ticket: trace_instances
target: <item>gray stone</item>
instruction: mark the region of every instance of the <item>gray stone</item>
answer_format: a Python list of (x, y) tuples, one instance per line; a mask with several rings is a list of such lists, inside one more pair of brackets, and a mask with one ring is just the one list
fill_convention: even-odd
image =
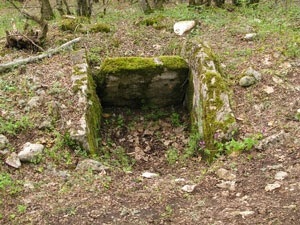
[(107, 169), (109, 168), (105, 166), (100, 162), (92, 159), (85, 159), (77, 164), (76, 169), (76, 170), (81, 171), (86, 171), (101, 172), (105, 172), (106, 168)]
[(42, 154), (44, 147), (42, 144), (33, 144), (29, 142), (28, 142), (24, 144), (23, 149), (23, 150), (18, 153), (18, 155), (19, 159), (23, 162), (28, 162), (36, 160), (38, 156), (40, 156)]
[[(188, 90), (186, 100), (186, 104), (189, 110), (191, 120), (195, 128), (199, 133), (200, 136), (205, 138), (204, 142), (208, 145), (213, 145), (214, 141), (223, 140), (230, 140), (233, 134), (237, 129), (237, 124), (232, 110), (230, 106), (230, 97), (229, 90), (230, 90), (226, 81), (226, 77), (221, 70), (220, 65), (213, 53), (211, 48), (207, 44), (200, 41), (191, 39), (185, 44), (182, 49), (181, 55), (187, 60), (190, 70)], [(214, 146), (206, 146), (208, 149)], [(209, 157), (213, 157), (212, 153)]]
[(243, 87), (247, 87), (251, 86), (256, 83), (256, 79), (252, 76), (246, 76), (248, 75), (244, 76), (240, 79), (239, 84), (239, 85)]
[(33, 97), (29, 100), (27, 104), (30, 109), (38, 106), (39, 105), (40, 97), (39, 96), (35, 96)]
[(145, 104), (158, 106), (161, 107), (182, 104), (182, 100), (185, 95), (189, 69), (187, 64), (184, 59), (178, 56), (163, 56), (154, 58), (136, 57), (109, 58), (102, 62), (100, 69), (95, 77), (96, 82), (100, 93), (101, 102), (103, 105), (116, 106), (139, 107)]
[(195, 189), (195, 187), (198, 185), (193, 184), (195, 185), (185, 185), (180, 189), (182, 190), (189, 193), (193, 192)]
[(257, 81), (259, 81), (263, 78), (262, 77), (261, 73), (255, 70), (251, 67), (246, 70), (245, 75), (249, 76), (253, 76)]
[(220, 183), (216, 184), (216, 186), (223, 189), (227, 189), (231, 191), (235, 191), (235, 183), (237, 182), (233, 181), (223, 181)]
[(220, 179), (229, 180), (234, 180), (236, 179), (236, 175), (227, 170), (223, 168), (219, 168), (221, 169), (218, 169), (216, 173), (217, 175)]
[(0, 135), (0, 150), (3, 150), (5, 147), (6, 149), (6, 147), (9, 142), (6, 136), (5, 136), (1, 134)]
[(78, 113), (76, 114), (76, 118), (70, 118), (66, 119), (71, 138), (74, 140), (87, 151), (91, 154), (96, 154), (98, 149), (98, 143), (100, 134), (99, 132), (100, 128), (102, 108), (98, 97), (96, 93), (96, 89), (95, 84), (92, 77), (92, 74), (88, 73), (88, 66), (87, 61), (85, 57), (85, 50), (81, 50), (74, 53), (71, 57), (75, 58), (71, 77), (72, 83), (72, 87), (76, 96), (78, 100), (74, 104), (78, 109)]
[(285, 134), (284, 130), (279, 131), (281, 132), (272, 135), (261, 140), (255, 147), (255, 148), (259, 150), (263, 150), (267, 148), (270, 145), (280, 141), (285, 138)]
[(10, 154), (6, 159), (5, 163), (10, 166), (15, 168), (19, 168), (21, 167), (21, 163), (19, 157), (18, 159), (18, 155), (14, 152)]

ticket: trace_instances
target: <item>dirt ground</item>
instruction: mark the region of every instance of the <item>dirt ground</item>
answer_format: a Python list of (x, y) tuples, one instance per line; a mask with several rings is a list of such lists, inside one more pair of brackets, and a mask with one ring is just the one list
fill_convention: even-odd
[[(0, 191), (0, 224), (119, 224), (204, 224), (210, 225), (244, 224), (297, 225), (300, 220), (300, 122), (294, 117), (300, 108), (300, 58), (286, 57), (272, 47), (273, 37), (264, 38), (266, 50), (256, 52), (248, 57), (234, 55), (234, 52), (250, 49), (257, 49), (262, 43), (253, 41), (247, 42), (242, 39), (240, 34), (233, 35), (224, 28), (224, 32), (217, 31), (205, 23), (195, 29), (201, 29), (201, 38), (208, 42), (218, 56), (229, 79), (232, 92), (232, 107), (239, 126), (239, 139), (255, 134), (260, 134), (265, 138), (275, 135), (274, 141), (270, 141), (260, 149), (253, 149), (244, 153), (218, 157), (210, 166), (198, 156), (185, 161), (168, 162), (167, 153), (169, 149), (176, 149), (180, 155), (187, 146), (189, 136), (187, 114), (183, 108), (133, 110), (129, 109), (105, 109), (101, 144), (103, 148), (111, 152), (109, 168), (104, 171), (97, 173), (90, 171), (80, 172), (75, 170), (77, 163), (88, 157), (84, 153), (72, 150), (61, 143), (61, 138), (56, 132), (65, 132), (67, 122), (63, 119), (79, 112), (72, 103), (75, 97), (72, 91), (70, 77), (72, 65), (72, 51), (62, 53), (1, 75), (0, 114), (2, 118), (20, 118), (27, 116), (34, 121), (33, 125), (15, 135), (11, 134), (6, 135), (13, 150), (19, 152), (24, 142), (38, 142), (46, 145), (47, 153), (39, 162), (23, 164), (19, 170), (5, 165), (5, 154), (0, 154), (0, 171), (10, 175), (12, 182)], [(86, 48), (91, 52), (97, 52), (100, 57), (113, 56), (148, 56), (179, 53), (178, 43), (182, 43), (188, 36), (178, 37), (169, 29), (157, 30), (152, 27), (139, 26), (135, 23), (128, 23), (124, 20), (116, 25), (113, 33), (103, 33), (84, 35), (82, 40), (75, 49)], [(249, 88), (239, 87), (238, 82), (241, 74), (250, 66), (262, 73), (262, 80)], [(0, 64), (21, 57), (30, 56), (31, 52), (3, 49)], [(56, 23), (49, 35), (49, 45), (54, 46), (75, 35), (58, 33)], [(39, 96), (39, 104), (28, 108), (26, 104), (33, 96)], [(233, 177), (228, 179), (217, 174), (220, 168), (226, 169)], [(58, 104), (59, 117), (54, 122), (50, 119), (56, 115), (52, 103)], [(153, 178), (146, 178), (141, 175), (147, 171), (160, 175)], [(193, 185), (194, 189), (190, 193), (181, 189), (186, 185)], [(49, 121), (54, 125), (50, 128), (39, 126), (44, 122)], [(113, 153), (119, 149), (125, 149), (125, 153), (119, 152), (122, 158)], [(278, 172), (285, 172), (285, 177), (278, 178)], [(138, 29), (141, 34), (133, 36), (133, 31)]]

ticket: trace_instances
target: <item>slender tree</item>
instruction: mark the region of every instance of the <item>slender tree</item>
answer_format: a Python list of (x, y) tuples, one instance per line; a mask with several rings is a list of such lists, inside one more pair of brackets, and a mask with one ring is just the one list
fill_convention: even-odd
[(54, 14), (50, 3), (49, 0), (39, 0), (39, 2), (41, 6), (41, 15), (42, 19), (49, 20), (53, 19), (54, 18)]
[(90, 17), (92, 13), (92, 2), (94, 1), (90, 0), (77, 0), (77, 15), (79, 16)]

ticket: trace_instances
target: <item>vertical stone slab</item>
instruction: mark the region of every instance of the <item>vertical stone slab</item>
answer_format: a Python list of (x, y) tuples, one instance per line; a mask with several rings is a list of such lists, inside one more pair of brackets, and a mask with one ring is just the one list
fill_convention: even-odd
[(191, 121), (194, 131), (198, 132), (200, 137), (205, 143), (205, 148), (211, 150), (212, 156), (214, 155), (215, 141), (224, 141), (232, 138), (232, 135), (236, 129), (236, 121), (230, 106), (230, 92), (226, 80), (214, 55), (211, 49), (207, 44), (196, 41), (188, 41), (183, 48), (182, 55), (187, 61), (190, 69), (189, 84), (186, 101), (190, 112)]
[(72, 87), (76, 95), (78, 95), (78, 102), (74, 102), (75, 106), (82, 108), (80, 118), (74, 124), (70, 131), (71, 137), (75, 140), (86, 150), (91, 154), (96, 154), (98, 150), (98, 144), (100, 137), (100, 129), (102, 108), (101, 107), (100, 102), (96, 93), (96, 87), (92, 76), (89, 72), (88, 66), (85, 55), (85, 51), (82, 50), (75, 53), (72, 57), (73, 62), (72, 83)]

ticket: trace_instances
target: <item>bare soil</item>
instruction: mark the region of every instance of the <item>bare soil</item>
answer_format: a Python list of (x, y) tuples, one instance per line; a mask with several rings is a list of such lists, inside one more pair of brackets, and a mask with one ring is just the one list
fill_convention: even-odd
[[(253, 149), (244, 153), (222, 156), (209, 165), (200, 156), (170, 164), (166, 156), (169, 149), (177, 149), (180, 155), (188, 145), (187, 113), (181, 108), (135, 110), (131, 109), (105, 109), (101, 133), (103, 137), (101, 141), (102, 148), (111, 153), (111, 160), (102, 161), (111, 167), (103, 173), (95, 173), (88, 171), (81, 173), (75, 170), (77, 163), (87, 157), (83, 152), (72, 149), (62, 144), (58, 133), (64, 134), (68, 127), (67, 117), (80, 117), (80, 111), (73, 103), (77, 97), (71, 89), (72, 52), (65, 52), (34, 64), (30, 64), (1, 75), (0, 115), (3, 119), (29, 117), (34, 125), (15, 134), (6, 134), (12, 150), (18, 152), (26, 142), (39, 142), (47, 147), (46, 153), (40, 162), (24, 164), (20, 169), (14, 169), (4, 163), (6, 155), (0, 154), (0, 172), (10, 174), (13, 183), (0, 190), (0, 224), (7, 224), (179, 224), (277, 224), (287, 225), (300, 224), (300, 122), (294, 117), (300, 106), (300, 58), (288, 58), (271, 46), (276, 44), (276, 38), (268, 37), (264, 40), (267, 51), (258, 51), (248, 57), (234, 56), (235, 52), (247, 49), (257, 49), (262, 43), (258, 41), (249, 42), (242, 40), (241, 35), (227, 32), (229, 25), (224, 27), (224, 32), (217, 31), (206, 23), (196, 28), (202, 30), (201, 35), (202, 39), (209, 42), (215, 52), (220, 58), (223, 68), (231, 83), (232, 95), (232, 107), (239, 126), (239, 137), (243, 138), (255, 134), (262, 134), (264, 138), (284, 131), (284, 135), (261, 150)], [(187, 36), (179, 37), (172, 32), (172, 21), (165, 21), (171, 26), (160, 30), (125, 21), (116, 24), (113, 33), (82, 34), (83, 40), (76, 48), (87, 48), (91, 53), (98, 46), (97, 54), (102, 58), (108, 56), (151, 56), (165, 54), (178, 54), (180, 45)], [(241, 75), (250, 66), (262, 73), (262, 80), (250, 88), (242, 88), (237, 84)], [(49, 47), (73, 38), (74, 34), (59, 32), (55, 23), (49, 34)], [(236, 175), (234, 188), (220, 186), (222, 179), (215, 174), (219, 168), (224, 168)], [(33, 53), (2, 48), (1, 64)], [(288, 176), (282, 180), (275, 180), (275, 174), (280, 171), (288, 172)], [(146, 171), (157, 173), (158, 177), (148, 179), (141, 176)], [(35, 96), (39, 97), (38, 104), (29, 108), (27, 102)], [(182, 190), (183, 185), (196, 185), (191, 194)], [(265, 186), (278, 183), (279, 187), (271, 191), (266, 191)], [(113, 152), (118, 149), (125, 149), (120, 158)], [(46, 121), (50, 122), (50, 127), (40, 125)], [(175, 114), (179, 115), (179, 125), (174, 118)], [(139, 31), (139, 36), (133, 35), (133, 31)], [(274, 92), (270, 93), (270, 86)]]

